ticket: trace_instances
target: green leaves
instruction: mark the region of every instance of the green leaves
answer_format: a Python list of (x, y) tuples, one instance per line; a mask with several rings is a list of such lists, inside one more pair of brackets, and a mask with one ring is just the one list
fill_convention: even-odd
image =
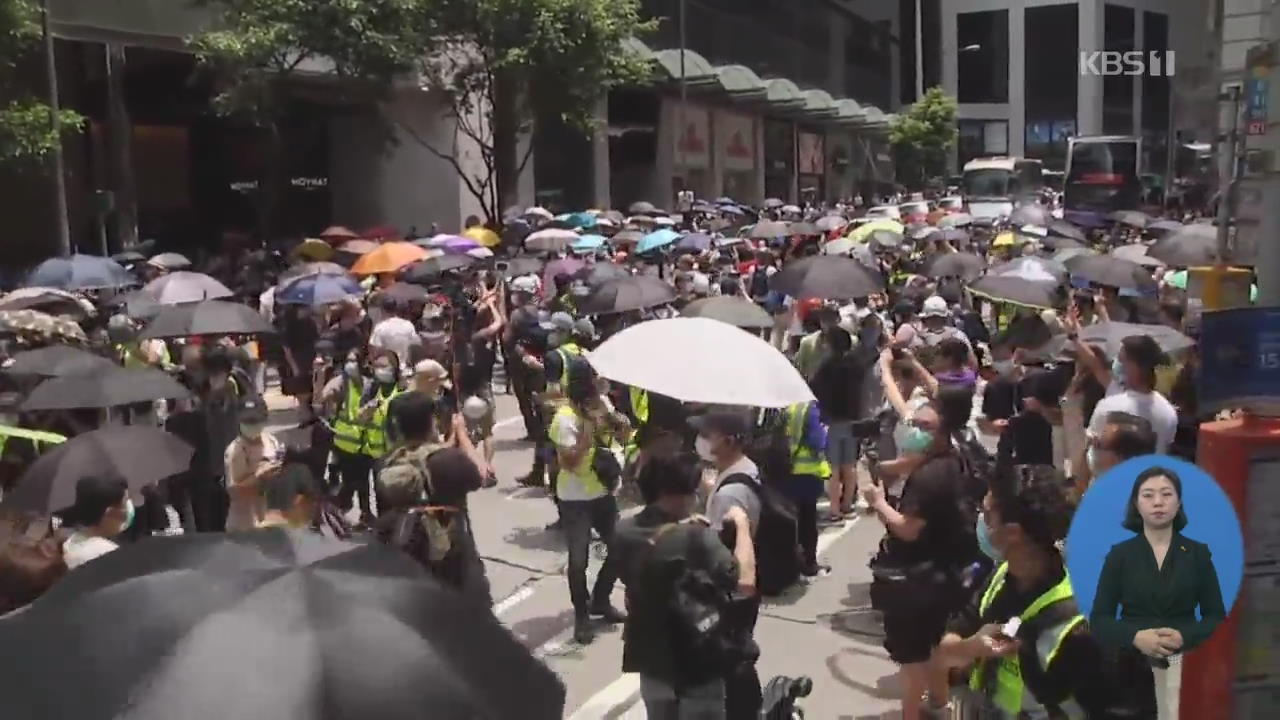
[[(39, 51), (40, 32), (38, 8), (28, 0), (0, 0), (0, 97), (6, 98), (0, 105), (0, 164), (19, 162), (37, 162), (57, 147), (59, 139), (54, 130), (49, 106), (32, 94), (34, 88), (18, 80), (16, 67), (24, 58)], [(63, 110), (59, 115), (64, 135), (77, 131), (83, 118), (75, 112)]]
[(900, 180), (920, 187), (926, 178), (945, 174), (948, 152), (958, 137), (956, 102), (938, 86), (928, 90), (922, 98), (897, 117), (890, 130), (890, 139), (897, 157)]

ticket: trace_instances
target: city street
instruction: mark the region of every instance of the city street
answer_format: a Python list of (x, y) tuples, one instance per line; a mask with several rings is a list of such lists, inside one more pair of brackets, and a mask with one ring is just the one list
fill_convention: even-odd
[[(484, 559), (499, 619), (561, 677), (567, 689), (566, 717), (575, 720), (646, 717), (639, 695), (639, 676), (621, 673), (621, 628), (599, 627), (596, 640), (585, 649), (572, 642), (572, 614), (563, 573), (568, 559), (557, 534), (543, 528), (555, 518), (554, 506), (541, 490), (518, 487), (513, 479), (529, 470), (533, 445), (518, 440), (525, 434), (513, 396), (499, 394), (496, 433), (499, 486), (473, 493), (469, 501), (477, 542)], [(872, 517), (825, 528), (819, 542), (820, 561), (832, 566), (832, 573), (765, 603), (755, 634), (763, 652), (758, 666), (763, 683), (778, 675), (811, 677), (815, 691), (801, 704), (810, 718), (851, 720), (890, 717), (896, 694), (895, 668), (882, 650), (878, 619), (869, 609), (867, 564), (883, 530)], [(291, 401), (272, 390), (267, 400), (274, 409), (272, 430), (297, 443)], [(598, 570), (601, 547), (596, 547), (589, 574)], [(615, 589), (614, 604), (623, 608), (622, 586)]]

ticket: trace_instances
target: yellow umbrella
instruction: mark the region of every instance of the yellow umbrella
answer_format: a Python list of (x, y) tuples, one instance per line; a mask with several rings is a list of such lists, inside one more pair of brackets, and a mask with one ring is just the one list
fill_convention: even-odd
[(1004, 231), (997, 235), (992, 244), (992, 248), (999, 247), (1006, 247), (1013, 246), (1017, 244), (1014, 233), (1011, 231)]
[(494, 247), (500, 244), (501, 240), (497, 234), (487, 228), (479, 226), (469, 228), (463, 232), (463, 236), (474, 240), (481, 245), (488, 248)]
[(293, 249), (293, 253), (297, 258), (312, 261), (317, 261), (321, 262), (331, 260), (335, 253), (334, 248), (329, 244), (323, 240), (315, 238), (309, 238)]
[(874, 231), (883, 230), (902, 235), (905, 229), (901, 223), (891, 219), (880, 219), (861, 225), (850, 232), (847, 236), (856, 242), (866, 242)]

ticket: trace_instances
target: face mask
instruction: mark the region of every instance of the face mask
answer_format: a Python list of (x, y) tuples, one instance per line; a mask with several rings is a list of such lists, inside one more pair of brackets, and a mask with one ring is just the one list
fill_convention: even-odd
[(227, 384), (227, 376), (223, 375), (212, 375), (208, 380), (210, 389), (215, 390), (221, 390), (225, 388)]
[(909, 429), (903, 444), (902, 451), (912, 453), (922, 453), (929, 449), (933, 444), (934, 440), (933, 434), (929, 431), (915, 427)]
[(374, 376), (377, 381), (384, 384), (389, 384), (395, 380), (395, 372), (390, 368), (377, 368), (374, 372)]
[(257, 423), (242, 423), (240, 426), (240, 432), (241, 436), (247, 439), (258, 439), (262, 434), (265, 429), (264, 425)]
[(996, 562), (999, 563), (1003, 561), (1003, 555), (992, 543), (990, 535), (990, 531), (985, 521), (985, 513), (980, 513), (976, 525), (976, 535), (978, 546), (982, 553)]
[(712, 451), (711, 441), (706, 437), (699, 435), (695, 441), (695, 451), (702, 460), (710, 463), (715, 461), (715, 456)]
[(132, 526), (135, 518), (135, 508), (131, 499), (126, 497), (125, 518), (124, 523), (119, 532), (123, 532)]
[(347, 377), (352, 378), (359, 376), (360, 372), (360, 365), (356, 362), (348, 362), (344, 364), (344, 373)]
[(993, 368), (999, 375), (1008, 375), (1015, 369), (1015, 363), (1011, 360), (999, 360), (992, 363)]

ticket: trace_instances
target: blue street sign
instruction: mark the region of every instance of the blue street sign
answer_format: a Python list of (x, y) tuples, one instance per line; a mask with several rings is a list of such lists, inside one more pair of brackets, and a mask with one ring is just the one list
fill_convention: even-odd
[(1199, 344), (1201, 359), (1199, 395), (1202, 410), (1209, 412), (1256, 404), (1280, 405), (1280, 308), (1245, 308), (1205, 312), (1202, 316)]
[(1246, 83), (1246, 101), (1249, 121), (1266, 121), (1268, 117), (1270, 91), (1268, 77), (1249, 77)]

